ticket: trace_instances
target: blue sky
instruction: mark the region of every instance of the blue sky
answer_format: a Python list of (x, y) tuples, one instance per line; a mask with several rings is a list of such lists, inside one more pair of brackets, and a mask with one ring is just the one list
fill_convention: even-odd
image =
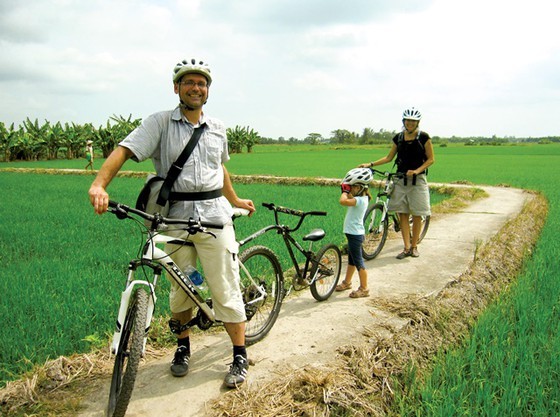
[(227, 126), (249, 126), (265, 137), (305, 138), (309, 133), (319, 133), (328, 138), (336, 128), (361, 133), (364, 128), (400, 130), (402, 109), (415, 105), (425, 115), (420, 126), (434, 136), (560, 136), (560, 129), (555, 122), (560, 109), (560, 40), (556, 28), (560, 7), (556, 0), (519, 1), (515, 0), (421, 0), (417, 1), (389, 0), (185, 0), (181, 1), (57, 0), (2, 0), (0, 7), (0, 122), (17, 125), (28, 117), (32, 119), (104, 125), (113, 114), (143, 118), (156, 111), (173, 108), (177, 102), (171, 82), (171, 69), (182, 58), (197, 57), (209, 62), (214, 78), (205, 112), (224, 121)]

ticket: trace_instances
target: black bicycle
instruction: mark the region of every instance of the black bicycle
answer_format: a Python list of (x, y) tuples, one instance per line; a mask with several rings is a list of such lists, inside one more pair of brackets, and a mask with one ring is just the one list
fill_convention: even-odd
[[(266, 227), (238, 242), (242, 246), (270, 231), (275, 231), (281, 235), (290, 256), (294, 271), (291, 288), (298, 291), (309, 287), (312, 295), (317, 301), (326, 301), (334, 291), (338, 282), (341, 271), (341, 253), (339, 247), (332, 243), (325, 244), (317, 253), (313, 249), (313, 243), (322, 240), (325, 236), (325, 230), (316, 228), (301, 239), (310, 243), (306, 250), (291, 234), (300, 228), (305, 218), (309, 216), (326, 216), (327, 212), (315, 211), (304, 212), (299, 210), (278, 206), (272, 203), (262, 203), (264, 207), (274, 212), (275, 223)], [(284, 282), (284, 275), (277, 256), (270, 248), (260, 245), (249, 248), (240, 255), (241, 262), (254, 268), (254, 264), (265, 265), (271, 269), (270, 275), (282, 276), (282, 282)], [(298, 217), (300, 218), (295, 227), (290, 227), (280, 223), (278, 213), (282, 213)], [(296, 259), (295, 250), (301, 253), (305, 259), (304, 265), (300, 265)], [(284, 290), (286, 295), (290, 288)]]
[[(401, 229), (398, 213), (388, 211), (388, 204), (396, 181), (404, 177), (403, 173), (390, 173), (371, 169), (373, 175), (380, 178), (377, 195), (375, 200), (368, 208), (364, 217), (364, 223), (366, 231), (364, 242), (362, 246), (363, 256), (366, 260), (374, 259), (381, 251), (390, 235), (391, 227), (397, 235)], [(430, 221), (430, 216), (422, 216), (422, 227), (418, 242), (419, 244), (427, 233)], [(412, 234), (412, 217), (410, 217), (410, 229)]]

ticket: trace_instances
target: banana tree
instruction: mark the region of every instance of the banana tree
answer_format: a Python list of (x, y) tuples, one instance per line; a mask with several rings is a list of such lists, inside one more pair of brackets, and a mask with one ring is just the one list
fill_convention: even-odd
[(245, 145), (247, 148), (247, 152), (251, 154), (253, 146), (259, 142), (260, 137), (258, 133), (251, 128), (251, 130), (248, 126), (246, 129), (245, 141)]
[(8, 161), (12, 160), (15, 155), (13, 152), (17, 139), (18, 131), (14, 129), (14, 124), (13, 122), (8, 129), (3, 122), (0, 122), (0, 151), (3, 155), (3, 160), (7, 162)]
[(62, 146), (65, 132), (60, 122), (58, 122), (50, 128), (46, 135), (46, 145), (47, 159), (57, 159), (59, 150)]
[(229, 153), (241, 153), (245, 140), (246, 133), (245, 128), (239, 127), (241, 126), (237, 126), (233, 129), (227, 127), (226, 134), (227, 134)]
[(40, 125), (37, 119), (33, 122), (27, 117), (23, 124), (23, 126), (26, 131), (25, 138), (19, 143), (25, 144), (24, 154), (26, 160), (37, 160), (47, 155), (47, 151), (46, 145), (47, 141), (47, 135), (51, 128), (50, 126), (50, 122), (46, 121), (46, 124)]

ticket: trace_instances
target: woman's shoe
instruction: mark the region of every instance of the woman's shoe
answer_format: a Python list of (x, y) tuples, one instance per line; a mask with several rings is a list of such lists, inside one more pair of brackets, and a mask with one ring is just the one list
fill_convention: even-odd
[(396, 256), (396, 260), (397, 259), (401, 260), (405, 258), (405, 257), (412, 256), (412, 251), (411, 249), (407, 249), (405, 248), (401, 253)]
[(412, 247), (410, 251), (410, 256), (413, 257), (419, 257), (419, 253), (417, 247)]

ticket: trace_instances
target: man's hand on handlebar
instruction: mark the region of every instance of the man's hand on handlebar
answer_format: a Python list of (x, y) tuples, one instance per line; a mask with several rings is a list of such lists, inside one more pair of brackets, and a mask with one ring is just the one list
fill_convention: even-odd
[(97, 214), (102, 214), (106, 212), (108, 208), (109, 200), (109, 195), (102, 186), (92, 185), (88, 191), (90, 202), (94, 209)]
[(237, 207), (243, 209), (250, 211), (249, 212), (248, 216), (251, 216), (256, 210), (256, 209), (252, 200), (248, 199), (238, 199), (236, 202), (235, 207)]

